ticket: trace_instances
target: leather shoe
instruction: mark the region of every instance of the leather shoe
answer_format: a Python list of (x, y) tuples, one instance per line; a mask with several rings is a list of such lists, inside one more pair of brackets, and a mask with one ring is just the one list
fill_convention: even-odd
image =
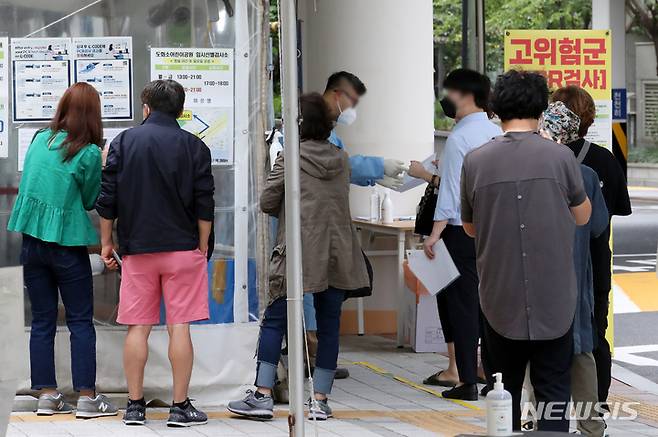
[(456, 386), (453, 388), (442, 392), (442, 397), (449, 399), (456, 399), (470, 401), (478, 401), (478, 392), (476, 384), (464, 384), (460, 386)]
[(350, 377), (349, 370), (346, 368), (337, 368), (335, 374), (334, 379), (346, 379)]

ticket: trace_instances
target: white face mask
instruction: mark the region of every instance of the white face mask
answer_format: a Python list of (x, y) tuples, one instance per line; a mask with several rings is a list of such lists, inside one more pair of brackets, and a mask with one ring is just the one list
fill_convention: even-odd
[(356, 121), (357, 117), (357, 113), (355, 108), (351, 107), (343, 111), (340, 107), (340, 104), (338, 104), (340, 113), (337, 120), (337, 124), (348, 126), (352, 124)]

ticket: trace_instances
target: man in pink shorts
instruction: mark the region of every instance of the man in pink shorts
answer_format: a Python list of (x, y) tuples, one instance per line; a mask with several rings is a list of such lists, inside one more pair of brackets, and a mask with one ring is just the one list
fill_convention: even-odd
[(124, 350), (124, 365), (130, 398), (123, 421), (131, 426), (145, 423), (146, 406), (143, 393), (144, 370), (148, 355), (148, 339), (152, 326), (160, 323), (160, 305), (163, 297), (169, 338), (169, 355), (173, 376), (173, 399), (167, 426), (188, 426), (207, 423), (207, 416), (190, 403), (188, 392), (193, 364), (193, 351), (189, 323), (209, 318), (207, 263), (209, 240), (214, 213), (214, 183), (209, 149), (200, 139), (179, 127), (176, 118), (182, 113), (185, 96), (183, 87), (173, 80), (157, 80), (148, 84), (141, 93), (144, 121), (140, 126), (124, 131), (112, 141), (103, 173), (101, 192), (97, 201), (96, 209), (101, 217), (102, 256), (108, 268), (118, 268), (114, 255), (115, 247), (112, 236), (113, 222), (117, 220), (118, 248), (123, 258), (119, 308), (117, 321), (128, 326)]

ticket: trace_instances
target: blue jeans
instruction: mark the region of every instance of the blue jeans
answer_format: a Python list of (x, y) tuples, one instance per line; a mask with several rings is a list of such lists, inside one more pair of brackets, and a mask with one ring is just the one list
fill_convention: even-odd
[(30, 338), (31, 385), (34, 390), (57, 387), (55, 372), (54, 347), (58, 312), (58, 295), (61, 295), (66, 315), (66, 322), (70, 332), (72, 380), (74, 389), (78, 391), (84, 389), (91, 390), (95, 389), (96, 370), (96, 335), (93, 323), (93, 286), (91, 268), (86, 247), (65, 247), (24, 235), (21, 256), (23, 267), (24, 283), (30, 299), (32, 315), (32, 324)]
[(303, 297), (303, 306), (305, 326), (306, 331), (317, 331), (317, 325), (313, 294), (306, 293)]
[[(339, 334), (341, 310), (344, 299), (344, 292), (331, 288), (325, 291), (313, 294), (314, 306), (316, 310), (318, 346), (315, 369), (313, 373), (315, 393), (330, 394), (333, 383), (336, 368), (339, 349)], [(287, 302), (285, 296), (273, 302), (266, 308), (261, 325), (257, 356), (258, 360), (256, 382), (257, 387), (271, 388), (275, 385), (277, 367), (280, 358), (282, 341), (287, 329)]]

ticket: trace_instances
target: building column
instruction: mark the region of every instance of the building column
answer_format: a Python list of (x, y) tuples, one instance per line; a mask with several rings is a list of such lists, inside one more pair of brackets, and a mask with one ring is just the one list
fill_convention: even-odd
[[(304, 91), (323, 92), (328, 76), (333, 72), (347, 70), (357, 75), (369, 90), (358, 106), (358, 120), (350, 127), (337, 127), (350, 155), (362, 154), (399, 159), (406, 162), (426, 159), (433, 151), (434, 101), (433, 78), (433, 9), (431, 0), (416, 0), (408, 3), (396, 0), (308, 0), (300, 2), (299, 14), (302, 24)], [(403, 194), (392, 193), (395, 215), (413, 215), (424, 188), (418, 188)], [(369, 216), (369, 199), (370, 189), (352, 186), (351, 205), (353, 216)]]
[(611, 30), (612, 52), (612, 65), (613, 127), (613, 151), (625, 172), (628, 153), (627, 128), (627, 114), (625, 42), (626, 21), (625, 2), (618, 0), (592, 0), (592, 29), (607, 29)]

